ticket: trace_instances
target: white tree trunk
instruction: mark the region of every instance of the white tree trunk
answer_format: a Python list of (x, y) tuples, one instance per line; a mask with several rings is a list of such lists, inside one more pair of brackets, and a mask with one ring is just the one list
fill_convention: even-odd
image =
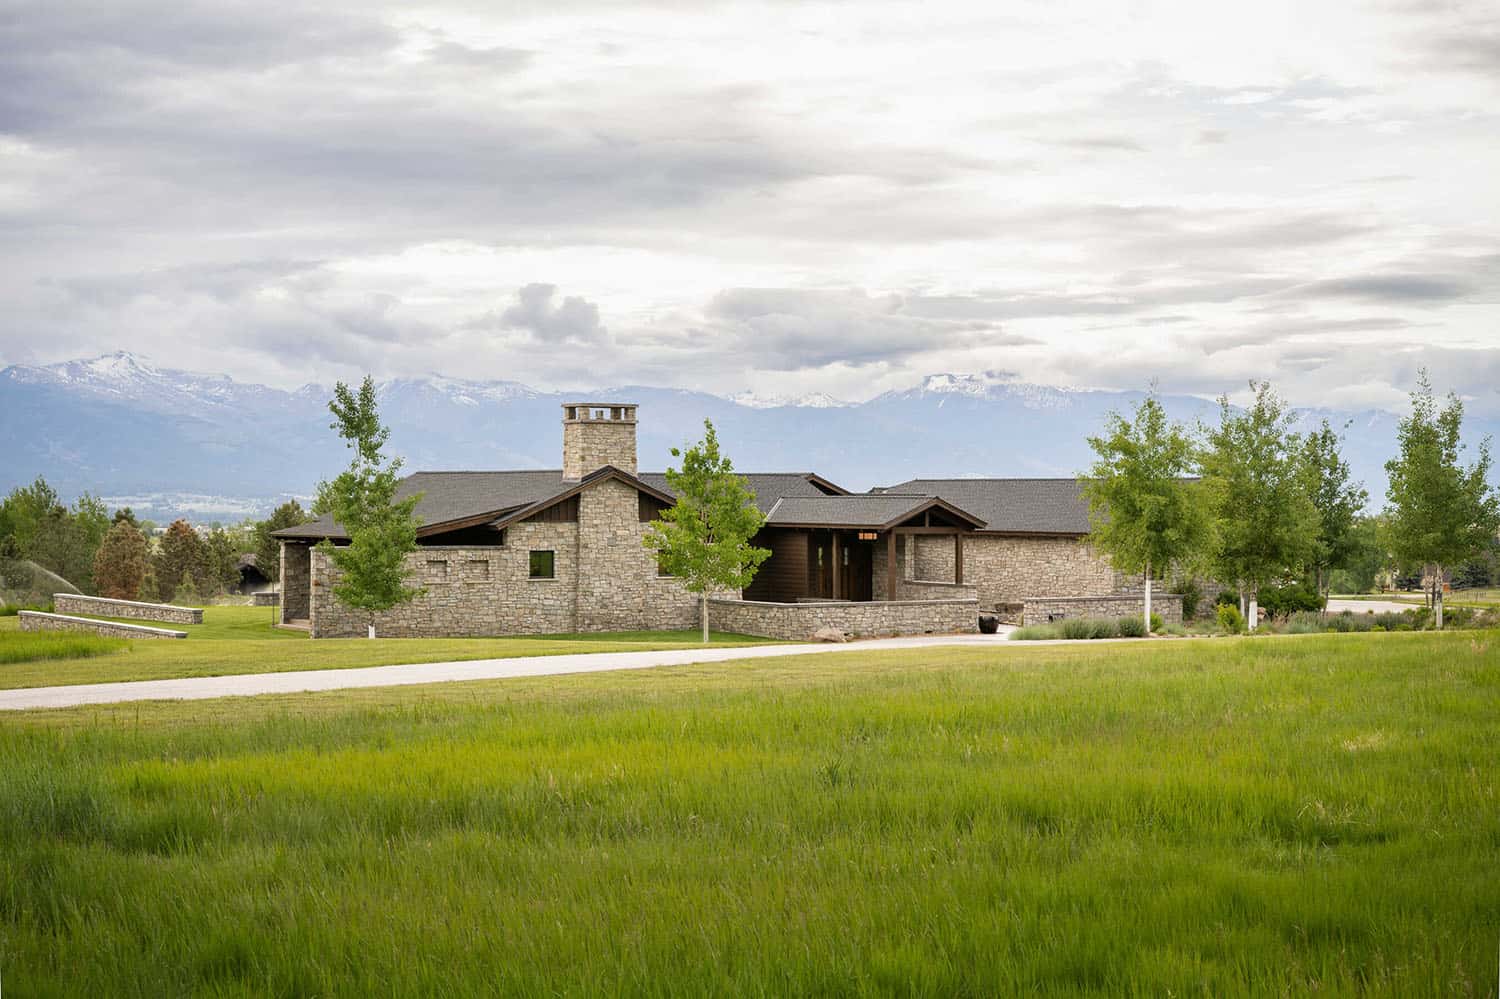
[(1257, 600), (1252, 596), (1248, 601), (1247, 628), (1250, 631), (1255, 631), (1258, 624), (1259, 613)]
[(367, 637), (372, 640), (376, 638), (376, 628), (373, 620), (368, 624)]
[(700, 595), (701, 618), (702, 628), (702, 642), (706, 644), (710, 641), (709, 616), (707, 598), (707, 594), (705, 589)]
[(1151, 633), (1152, 597), (1152, 579), (1151, 568), (1148, 562), (1145, 573), (1144, 614), (1145, 633), (1148, 637)]
[(1442, 567), (1437, 565), (1435, 573), (1435, 581), (1433, 587), (1433, 605), (1435, 613), (1435, 625), (1437, 630), (1442, 630), (1444, 621)]

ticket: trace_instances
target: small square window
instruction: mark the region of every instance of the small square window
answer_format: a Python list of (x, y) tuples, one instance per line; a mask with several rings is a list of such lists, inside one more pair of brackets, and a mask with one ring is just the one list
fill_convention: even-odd
[(550, 579), (555, 578), (555, 552), (551, 550), (534, 550), (530, 552), (529, 574), (531, 579)]

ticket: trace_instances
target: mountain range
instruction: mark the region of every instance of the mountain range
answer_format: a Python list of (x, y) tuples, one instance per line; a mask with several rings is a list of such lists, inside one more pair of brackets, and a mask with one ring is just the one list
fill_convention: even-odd
[[(1144, 393), (1062, 389), (971, 374), (930, 374), (917, 386), (852, 404), (821, 395), (800, 398), (715, 395), (687, 390), (629, 385), (601, 390), (551, 392), (508, 381), (470, 381), (436, 376), (392, 379), (378, 386), (382, 417), (392, 428), (391, 448), (411, 470), (559, 467), (561, 404), (565, 401), (628, 401), (638, 404), (640, 468), (658, 470), (670, 464), (670, 448), (700, 437), (703, 419), (712, 419), (738, 468), (760, 471), (815, 471), (853, 490), (920, 477), (1001, 476), (1049, 477), (1076, 474), (1091, 461), (1086, 436), (1099, 430), (1108, 411), (1129, 409)], [(318, 483), (347, 464), (347, 453), (329, 425), (329, 387), (311, 384), (291, 391), (163, 367), (125, 352), (44, 366), (16, 365), (0, 370), (0, 424), (6, 434), (0, 491), (43, 476), (67, 498), (87, 491), (154, 519), (231, 520), (264, 513), (286, 497), (308, 498)], [(1383, 411), (1342, 412), (1311, 409), (1296, 414), (1305, 425), (1325, 418), (1345, 429), (1347, 458), (1379, 507), (1385, 490), (1383, 463), (1395, 449), (1397, 416)], [(1161, 399), (1174, 418), (1213, 420), (1218, 405), (1195, 396), (1167, 395)], [(1466, 437), (1498, 433), (1500, 421), (1469, 420)]]

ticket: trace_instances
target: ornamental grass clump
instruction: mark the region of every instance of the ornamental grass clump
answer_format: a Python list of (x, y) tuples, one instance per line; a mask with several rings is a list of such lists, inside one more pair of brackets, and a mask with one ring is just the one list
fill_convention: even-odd
[(1142, 619), (1132, 616), (1127, 616), (1119, 619), (1117, 623), (1117, 630), (1120, 637), (1131, 638), (1138, 638), (1145, 637), (1145, 627)]

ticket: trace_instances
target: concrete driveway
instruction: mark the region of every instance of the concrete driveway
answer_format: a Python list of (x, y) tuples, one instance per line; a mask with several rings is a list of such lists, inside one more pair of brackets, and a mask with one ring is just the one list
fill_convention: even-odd
[(1369, 612), (1379, 613), (1396, 612), (1412, 609), (1421, 609), (1424, 605), (1419, 601), (1409, 603), (1392, 600), (1358, 600), (1329, 598), (1326, 610), (1331, 613), (1339, 613), (1347, 610), (1357, 614)]
[(25, 710), (144, 700), (184, 700), (510, 678), (636, 669), (813, 654), (824, 655), (949, 646), (994, 646), (1005, 641), (1012, 628), (1002, 627), (999, 635), (961, 635), (879, 639), (837, 644), (799, 644), (502, 658), (353, 668), (45, 687), (0, 691), (0, 710)]

